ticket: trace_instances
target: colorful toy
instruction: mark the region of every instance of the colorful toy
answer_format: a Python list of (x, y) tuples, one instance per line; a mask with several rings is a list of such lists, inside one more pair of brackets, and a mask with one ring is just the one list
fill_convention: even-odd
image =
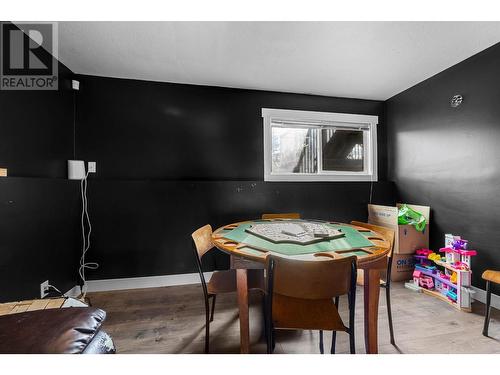
[(433, 261), (428, 258), (431, 254), (435, 254), (432, 250), (426, 249), (417, 249), (416, 252), (415, 258), (418, 260), (418, 264), (422, 266), (429, 266), (433, 265)]
[(447, 280), (450, 280), (450, 276), (440, 271), (440, 276), (439, 274), (440, 278)]
[(455, 250), (467, 250), (468, 246), (468, 242), (467, 240), (463, 240), (459, 238), (452, 240), (451, 247)]
[(457, 294), (451, 290), (447, 292), (446, 296), (451, 300), (455, 302), (457, 301)]
[(428, 249), (418, 249), (417, 251), (416, 249), (416, 254), (419, 255), (420, 255), (428, 257), (429, 255), (435, 253), (432, 250)]
[(457, 283), (457, 272), (453, 272), (451, 277), (450, 278), (450, 283), (451, 281), (454, 285), (455, 284)]
[(430, 290), (434, 289), (434, 280), (432, 277), (423, 275), (425, 276), (421, 276), (419, 280), (419, 285), (424, 288)]
[[(451, 304), (458, 309), (471, 312), (471, 302), (474, 291), (470, 289), (471, 277), (471, 257), (477, 255), (476, 250), (470, 250), (468, 241), (463, 239), (459, 236), (454, 236), (450, 234), (445, 234), (445, 247), (440, 249), (438, 253), (428, 249), (417, 249), (414, 257), (417, 259), (412, 283), (415, 287), (428, 294), (440, 297), (445, 299)], [(444, 257), (441, 257), (440, 253), (444, 253)]]
[(412, 209), (405, 204), (400, 206), (398, 216), (398, 225), (413, 225), (417, 231), (424, 232), (426, 225), (426, 220), (424, 216), (420, 213)]
[(470, 271), (470, 268), (468, 264), (461, 262), (457, 262), (452, 266), (458, 270), (466, 271)]
[(436, 260), (441, 261), (441, 256), (438, 254), (433, 252), (428, 255), (428, 259), (433, 260), (433, 261)]
[(449, 291), (453, 291), (456, 289), (454, 289), (448, 285), (447, 284), (443, 284), (443, 287), (441, 291), (441, 294), (446, 295)]
[(438, 292), (442, 292), (443, 288), (443, 284), (440, 280), (436, 279), (435, 282), (435, 290), (440, 291)]
[(419, 280), (422, 275), (422, 272), (417, 270), (416, 269), (413, 273), (413, 280), (415, 285), (419, 286)]

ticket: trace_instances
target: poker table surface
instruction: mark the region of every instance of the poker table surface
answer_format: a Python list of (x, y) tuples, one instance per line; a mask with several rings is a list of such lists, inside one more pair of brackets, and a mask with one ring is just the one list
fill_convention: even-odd
[[(358, 262), (372, 260), (386, 255), (390, 246), (389, 242), (380, 234), (364, 228), (342, 223), (318, 220), (296, 219), (259, 219), (230, 224), (222, 227), (213, 232), (212, 241), (217, 248), (232, 255), (240, 256), (248, 259), (262, 262), (269, 253), (281, 256), (308, 259), (313, 259), (323, 256), (333, 258), (344, 257), (354, 255), (358, 258)], [(319, 223), (343, 233), (343, 237), (332, 239), (327, 239), (308, 244), (284, 243), (277, 243), (253, 234), (246, 230), (253, 225), (273, 222), (299, 223)]]

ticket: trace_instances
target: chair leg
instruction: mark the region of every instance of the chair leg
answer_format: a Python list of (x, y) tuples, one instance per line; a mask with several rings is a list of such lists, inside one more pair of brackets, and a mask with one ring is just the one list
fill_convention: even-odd
[(271, 354), (272, 352), (271, 331), (270, 333), (270, 331), (268, 325), (267, 321), (265, 324), (265, 331), (266, 344), (267, 354)]
[(206, 326), (205, 339), (205, 354), (208, 354), (209, 352), (209, 345), (210, 321), (209, 306), (209, 302), (208, 298), (209, 297), (205, 298), (206, 322)]
[[(331, 354), (335, 354), (336, 350), (336, 337), (337, 333), (336, 331), (332, 331), (332, 337), (331, 350)], [(334, 301), (335, 305), (337, 308), (338, 310), (339, 304), (339, 297), (337, 296)]]
[(274, 351), (275, 346), (275, 342), (274, 331), (271, 317), (271, 313), (269, 310), (269, 305), (268, 307), (269, 302), (265, 297), (263, 302), (264, 310), (264, 316), (265, 334), (267, 346), (267, 354), (272, 354)]
[(272, 318), (272, 298), (269, 298), (269, 295), (272, 295), (272, 290), (267, 293), (268, 294), (263, 296), (263, 310), (264, 316), (265, 334), (267, 346), (267, 354), (273, 354), (275, 347), (275, 335), (273, 323)]
[(275, 333), (275, 331), (272, 327), (271, 329), (271, 343), (272, 353), (274, 352), (276, 344)]
[(321, 354), (324, 354), (324, 350), (323, 337), (323, 330), (320, 330), (319, 333), (319, 349)]
[(212, 296), (212, 302), (211, 313), (210, 322), (212, 322), (214, 318), (214, 313), (216, 300), (216, 296), (214, 293)]
[(487, 337), (488, 335), (489, 323), (490, 319), (491, 301), (491, 290), (490, 281), (486, 281), (486, 290), (487, 294), (486, 299), (486, 311), (484, 325), (482, 334)]
[(271, 354), (274, 352), (275, 346), (274, 330), (273, 329), (268, 327), (267, 335), (267, 354)]
[(268, 339), (267, 318), (266, 313), (267, 315), (266, 300), (265, 295), (263, 295), (262, 302), (262, 311), (264, 335), (266, 341), (266, 345), (267, 345)]
[(355, 354), (355, 337), (354, 330), (350, 329), (349, 336), (350, 348), (350, 352), (351, 354)]
[(390, 340), (391, 344), (395, 346), (395, 342), (393, 325), (392, 316), (391, 302), (390, 291), (390, 286), (386, 286), (386, 300), (388, 313), (388, 317), (390, 334)]
[(355, 354), (355, 326), (354, 322), (355, 310), (355, 301), (356, 297), (355, 293), (355, 289), (350, 292), (348, 296), (349, 308), (349, 332), (350, 352), (351, 354)]

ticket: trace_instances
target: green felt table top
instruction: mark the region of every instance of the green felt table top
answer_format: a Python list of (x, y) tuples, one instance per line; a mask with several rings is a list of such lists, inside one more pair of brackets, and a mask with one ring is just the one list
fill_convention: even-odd
[[(344, 255), (365, 255), (367, 254), (357, 249), (366, 247), (371, 247), (375, 245), (366, 237), (374, 236), (372, 232), (360, 232), (351, 226), (325, 223), (324, 224), (329, 226), (344, 233), (345, 237), (304, 245), (289, 243), (275, 243), (254, 235), (246, 231), (254, 222), (246, 222), (240, 224), (237, 228), (230, 230), (225, 230), (220, 233), (224, 238), (259, 249), (278, 253), (290, 256), (304, 254), (311, 254), (321, 252), (348, 250), (356, 249), (351, 253)], [(262, 223), (262, 221), (255, 221), (255, 223)]]

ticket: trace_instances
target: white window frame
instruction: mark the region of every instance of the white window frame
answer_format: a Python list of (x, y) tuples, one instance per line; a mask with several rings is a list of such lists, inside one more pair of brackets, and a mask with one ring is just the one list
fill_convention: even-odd
[[(378, 116), (353, 114), (291, 110), (262, 108), (262, 115), (264, 124), (264, 181), (271, 181), (378, 181), (377, 166), (377, 134)], [(333, 125), (338, 128), (352, 128), (358, 126), (368, 127), (368, 131), (363, 131), (364, 143), (364, 172), (330, 171), (323, 171), (321, 154), (322, 150), (321, 142), (319, 142), (318, 153), (318, 173), (273, 173), (271, 169), (272, 165), (272, 126), (273, 121), (280, 121), (287, 122), (287, 126), (294, 126), (293, 123), (303, 123), (296, 126), (304, 128), (305, 121), (320, 126), (324, 126)]]

